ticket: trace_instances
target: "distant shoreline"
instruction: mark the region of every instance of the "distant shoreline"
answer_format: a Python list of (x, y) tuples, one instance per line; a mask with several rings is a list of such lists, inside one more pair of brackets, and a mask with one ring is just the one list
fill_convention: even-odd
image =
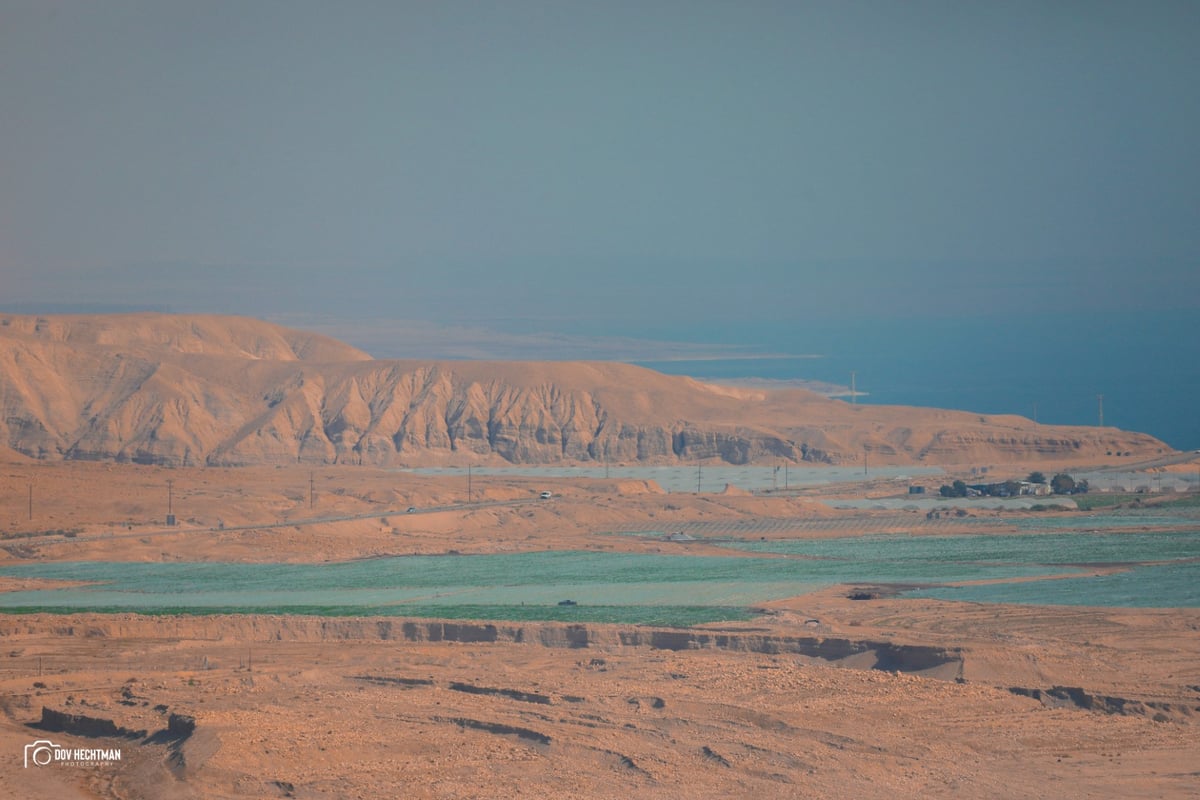
[(783, 379), (750, 377), (740, 378), (689, 376), (703, 383), (740, 388), (773, 390), (778, 389), (798, 388), (814, 392), (830, 398), (851, 397), (867, 397), (870, 393), (859, 390), (852, 392), (850, 387), (822, 381), (797, 378), (791, 379)]

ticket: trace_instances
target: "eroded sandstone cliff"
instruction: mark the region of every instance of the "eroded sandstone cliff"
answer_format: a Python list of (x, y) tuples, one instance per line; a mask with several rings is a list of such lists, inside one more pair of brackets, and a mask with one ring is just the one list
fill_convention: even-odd
[(173, 465), (240, 465), (282, 463), (355, 463), (378, 465), (461, 463), (557, 464), (582, 462), (647, 463), (712, 460), (738, 464), (787, 461), (822, 463), (951, 463), (1100, 458), (1111, 452), (1150, 456), (1170, 449), (1154, 438), (1111, 428), (1040, 426), (1017, 416), (982, 416), (965, 412), (846, 404), (800, 390), (737, 390), (616, 363), (380, 361), (334, 340), (253, 320), (210, 316), (137, 314), (96, 317), (0, 317), (0, 444), (34, 458), (106, 460)]

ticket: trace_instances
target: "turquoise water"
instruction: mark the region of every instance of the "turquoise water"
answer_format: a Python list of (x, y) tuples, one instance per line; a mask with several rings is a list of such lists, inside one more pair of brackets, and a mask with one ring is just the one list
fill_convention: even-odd
[[(868, 536), (855, 539), (728, 543), (724, 546), (755, 552), (781, 553), (847, 561), (858, 565), (862, 575), (882, 575), (904, 563), (943, 577), (899, 582), (885, 578), (858, 578), (859, 582), (949, 583), (972, 579), (951, 577), (971, 563), (990, 568), (1006, 565), (1041, 565), (1054, 574), (1080, 571), (1080, 577), (1046, 581), (1006, 582), (958, 587), (939, 587), (910, 591), (906, 596), (998, 603), (1134, 607), (1200, 607), (1200, 531), (1140, 533), (1052, 533), (1002, 536), (992, 535), (937, 537)], [(1095, 575), (1085, 565), (1124, 565), (1128, 569), (1114, 575)]]
[(1120, 573), (1034, 582), (1037, 584), (1006, 583), (960, 587), (942, 587), (908, 592), (906, 596), (989, 603), (1162, 608), (1167, 607), (1200, 607), (1200, 566), (1193, 562), (1139, 567)]
[[(989, 585), (921, 589), (913, 595), (993, 602), (1159, 607), (1200, 606), (1200, 532), (934, 536), (882, 535), (835, 539), (730, 542), (723, 545), (746, 552), (745, 558), (586, 552), (551, 552), (464, 556), (395, 557), (334, 564), (123, 563), (95, 562), (14, 565), (0, 568), (0, 575), (89, 582), (84, 587), (0, 593), (0, 611), (95, 611), (367, 614), (514, 619), (567, 619), (678, 624), (745, 617), (749, 606), (839, 584), (894, 583), (926, 585), (989, 580)], [(1097, 578), (1089, 564), (1130, 564), (1129, 572)], [(1069, 579), (1011, 582), (1015, 579), (1064, 574), (1079, 575)], [(577, 606), (558, 606), (561, 600), (574, 600)]]
[[(1056, 533), (1009, 535), (984, 534), (956, 536), (921, 536), (883, 535), (828, 539), (724, 542), (721, 546), (750, 552), (798, 555), (854, 564), (861, 574), (881, 574), (902, 569), (943, 574), (935, 583), (971, 579), (947, 576), (951, 573), (959, 574), (970, 565), (993, 568), (1005, 565), (1033, 567), (1038, 566), (1104, 563), (1113, 564), (1200, 558), (1200, 531), (1181, 532), (1131, 533)], [(864, 577), (857, 580), (884, 580), (880, 578)]]
[[(324, 565), (301, 565), (69, 563), (11, 567), (0, 570), (0, 574), (96, 582), (86, 587), (0, 594), (0, 610), (43, 610), (168, 611), (362, 614), (511, 619), (565, 619), (675, 624), (747, 617), (746, 607), (755, 603), (809, 592), (820, 584), (784, 559), (709, 558), (579, 552), (543, 552), (539, 553), (466, 556), (400, 557)], [(561, 600), (574, 600), (578, 606), (558, 606)]]
[[(774, 318), (732, 320), (722, 325), (720, 336), (714, 336), (712, 322), (641, 331), (629, 328), (625, 335), (661, 339), (745, 345), (742, 355), (757, 353), (821, 354), (822, 358), (716, 358), (706, 361), (639, 361), (662, 372), (712, 379), (766, 378), (779, 380), (804, 379), (847, 385), (854, 370), (861, 403), (961, 409), (983, 414), (1020, 414), (1049, 424), (1095, 425), (1098, 421), (1097, 394), (1103, 394), (1105, 424), (1148, 433), (1181, 450), (1200, 449), (1200, 416), (1196, 415), (1194, 398), (1200, 386), (1200, 337), (1195, 335), (1199, 321), (1196, 309), (1097, 313), (1063, 312), (959, 316), (949, 309), (944, 317), (858, 319), (846, 326), (818, 319)], [(1087, 345), (1062, 349), (1059, 356), (1031, 358), (1030, 353), (1047, 353), (1047, 343), (1061, 341), (1067, 330), (1071, 341)]]

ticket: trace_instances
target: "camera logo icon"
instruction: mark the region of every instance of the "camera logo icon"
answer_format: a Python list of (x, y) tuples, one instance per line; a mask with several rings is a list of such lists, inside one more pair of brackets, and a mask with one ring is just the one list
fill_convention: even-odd
[(32, 764), (38, 766), (45, 766), (51, 763), (54, 757), (54, 752), (61, 747), (48, 740), (37, 740), (32, 743), (24, 745), (25, 768), (27, 768)]

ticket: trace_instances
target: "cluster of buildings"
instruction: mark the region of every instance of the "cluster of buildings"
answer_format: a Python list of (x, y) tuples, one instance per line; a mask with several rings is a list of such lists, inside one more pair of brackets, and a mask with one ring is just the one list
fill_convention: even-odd
[(1028, 481), (1004, 481), (1006, 482), (967, 485), (967, 496), (972, 497), (986, 496), (997, 497), (1024, 496), (1047, 496), (1052, 494), (1052, 487), (1046, 483), (1035, 483)]

